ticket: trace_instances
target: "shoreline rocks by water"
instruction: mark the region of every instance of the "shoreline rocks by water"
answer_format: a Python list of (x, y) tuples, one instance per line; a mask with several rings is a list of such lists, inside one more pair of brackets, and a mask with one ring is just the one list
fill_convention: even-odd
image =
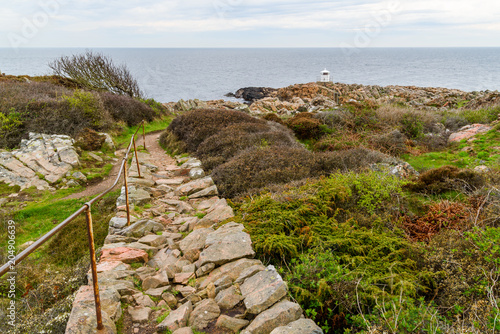
[(225, 96), (241, 98), (243, 103), (221, 100), (204, 101), (193, 100), (165, 103), (164, 105), (171, 111), (185, 111), (197, 108), (223, 108), (243, 110), (247, 112), (256, 114), (274, 112), (280, 114), (290, 114), (299, 111), (318, 111), (332, 109), (347, 104), (365, 104), (369, 105), (392, 104), (427, 110), (444, 110), (456, 108), (473, 109), (483, 108), (500, 104), (500, 91), (481, 91), (467, 92), (456, 89), (433, 87), (399, 86), (386, 86), (334, 83), (314, 83), (297, 84), (277, 89), (266, 87), (248, 87), (237, 90), (234, 94), (230, 93)]

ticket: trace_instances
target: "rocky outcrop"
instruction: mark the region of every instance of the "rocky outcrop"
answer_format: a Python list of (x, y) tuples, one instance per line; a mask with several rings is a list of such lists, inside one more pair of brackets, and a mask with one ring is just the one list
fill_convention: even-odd
[(471, 124), (473, 125), (468, 125), (461, 128), (456, 132), (451, 134), (448, 139), (449, 142), (458, 142), (464, 139), (468, 139), (475, 136), (476, 135), (482, 133), (484, 133), (492, 129), (492, 127), (488, 125), (482, 124)]
[[(322, 333), (308, 323), (295, 323), (302, 315), (302, 309), (298, 304), (287, 300), (287, 286), (272, 265), (266, 268), (260, 260), (252, 259), (255, 255), (250, 237), (241, 224), (231, 222), (234, 213), (225, 200), (206, 192), (206, 196), (190, 198), (192, 194), (200, 193), (215, 186), (210, 178), (189, 177), (191, 170), (201, 168), (199, 161), (192, 159), (178, 159), (179, 166), (166, 166), (164, 171), (158, 169), (142, 155), (145, 179), (150, 181), (150, 185), (135, 184), (129, 187), (128, 192), (140, 190), (149, 193), (151, 208), (143, 210), (142, 217), (134, 217), (128, 226), (122, 202), (118, 201), (118, 214), (109, 221), (109, 230), (98, 266), (98, 276), (104, 320), (107, 333), (117, 333), (113, 323), (121, 317), (120, 302), (128, 304), (123, 309), (124, 322), (131, 323), (136, 332), (154, 332), (193, 333), (192, 329), (220, 333), (257, 333), (268, 334), (273, 330), (290, 324), (295, 331), (314, 329), (310, 333)], [(66, 333), (95, 333), (95, 315), (91, 285), (81, 288), (77, 293)], [(181, 180), (180, 184), (171, 181), (167, 187), (162, 180)], [(200, 220), (195, 214), (206, 214)], [(133, 179), (133, 168), (129, 169)]]
[[(254, 113), (263, 113), (276, 112), (282, 114), (290, 114), (299, 111), (318, 111), (330, 109), (346, 104), (352, 104), (357, 105), (361, 103), (376, 105), (391, 103), (426, 110), (436, 110), (461, 107), (471, 109), (484, 108), (500, 104), (500, 95), (499, 91), (466, 92), (454, 89), (407, 86), (385, 86), (333, 83), (308, 83), (293, 85), (281, 88), (276, 91), (253, 96), (247, 101), (251, 101), (250, 111)], [(244, 97), (242, 93), (236, 97)], [(239, 91), (245, 92), (246, 88)]]
[(247, 88), (242, 88), (236, 91), (233, 96), (237, 98), (241, 98), (248, 102), (254, 102), (261, 99), (269, 97), (276, 97), (277, 92), (278, 90), (273, 88), (265, 87), (245, 87)]
[(40, 190), (50, 189), (49, 183), (54, 183), (66, 176), (71, 169), (79, 165), (79, 157), (73, 145), (75, 141), (68, 136), (62, 135), (50, 135), (33, 133), (29, 133), (29, 139), (21, 141), (19, 149), (8, 152), (0, 152), (0, 181), (12, 186), (16, 185), (21, 187), (22, 190), (33, 186)]

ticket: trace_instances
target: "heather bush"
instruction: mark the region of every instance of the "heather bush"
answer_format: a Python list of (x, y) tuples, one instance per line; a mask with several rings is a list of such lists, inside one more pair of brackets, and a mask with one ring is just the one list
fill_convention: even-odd
[[(150, 122), (156, 117), (161, 116), (164, 109), (151, 101), (147, 103), (134, 99), (124, 95), (118, 95), (107, 92), (101, 94), (104, 106), (109, 112), (112, 118), (116, 121), (123, 121), (130, 127), (138, 124), (143, 120)], [(153, 107), (149, 105), (150, 103)]]
[(268, 113), (263, 116), (262, 115), (262, 120), (263, 119), (274, 122), (284, 125), (285, 123), (281, 118), (274, 113)]
[(298, 138), (303, 140), (312, 139), (317, 139), (323, 134), (323, 130), (321, 122), (313, 117), (313, 114), (307, 113), (298, 113), (292, 118), (287, 121), (287, 126), (295, 133)]
[(318, 113), (313, 117), (321, 121), (321, 123), (327, 126), (331, 129), (354, 128), (354, 116), (352, 112), (348, 109), (344, 108), (328, 111)]
[(295, 180), (310, 177), (314, 162), (312, 153), (300, 147), (274, 146), (251, 148), (243, 151), (227, 162), (215, 168), (212, 173), (213, 178), (218, 187), (220, 194), (224, 197), (233, 197), (250, 190), (262, 188), (275, 183), (286, 183)]
[(372, 145), (378, 149), (382, 152), (395, 156), (399, 156), (407, 152), (407, 148), (405, 142), (406, 142), (406, 138), (401, 132), (397, 130), (390, 131), (392, 132), (376, 135), (374, 135), (370, 140)]
[(89, 128), (85, 128), (75, 136), (75, 145), (85, 150), (94, 151), (100, 149), (105, 141), (106, 137), (104, 135), (100, 135), (95, 131)]
[(127, 96), (114, 95), (110, 93), (99, 93), (78, 89), (74, 90), (48, 82), (21, 82), (14, 80), (0, 82), (0, 147), (13, 148), (19, 145), (21, 139), (28, 137), (28, 132), (38, 132), (50, 134), (65, 134), (73, 137), (85, 128), (90, 128), (97, 131), (106, 131), (116, 128), (116, 122), (125, 122), (129, 125), (134, 125), (143, 120), (151, 121), (159, 113), (148, 105)]
[(358, 171), (368, 168), (369, 165), (382, 162), (388, 158), (388, 156), (380, 152), (361, 147), (351, 149), (331, 152), (319, 152), (314, 154), (315, 160), (314, 171), (313, 175), (328, 175), (336, 170), (345, 171), (353, 170)]
[(181, 141), (171, 132), (167, 130), (161, 133), (159, 140), (159, 145), (170, 154), (173, 155), (181, 154), (186, 152), (185, 144)]
[(233, 124), (242, 123), (247, 123), (266, 124), (265, 120), (258, 119), (240, 111), (224, 109), (194, 109), (174, 119), (167, 129), (186, 145), (186, 149), (191, 152), (195, 152), (203, 141), (209, 137), (216, 134), (228, 126)]
[(257, 123), (239, 123), (230, 125), (219, 132), (209, 137), (200, 144), (195, 154), (202, 161), (203, 165), (207, 170), (211, 170), (229, 159), (241, 151), (253, 147), (264, 147), (278, 145), (282, 146), (295, 147), (299, 146), (290, 130), (278, 124), (271, 122), (263, 124)]
[(421, 174), (418, 180), (407, 185), (408, 189), (416, 192), (428, 194), (441, 194), (450, 191), (457, 191), (470, 194), (484, 185), (485, 180), (483, 176), (471, 170), (458, 168), (453, 166), (445, 166), (438, 168), (429, 170)]

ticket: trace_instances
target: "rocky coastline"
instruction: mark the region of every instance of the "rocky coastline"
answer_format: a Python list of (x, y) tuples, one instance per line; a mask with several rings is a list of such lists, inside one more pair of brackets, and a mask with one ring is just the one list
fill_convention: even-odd
[(218, 108), (235, 109), (257, 114), (273, 112), (283, 115), (296, 113), (298, 111), (319, 111), (333, 109), (346, 104), (365, 104), (371, 106), (386, 104), (394, 104), (424, 110), (437, 111), (457, 108), (472, 109), (484, 108), (500, 103), (500, 91), (480, 91), (468, 92), (454, 89), (431, 87), (401, 86), (385, 86), (335, 83), (315, 83), (297, 84), (278, 89), (266, 87), (250, 87), (242, 88), (233, 93), (229, 93), (225, 96), (242, 99), (242, 103), (223, 100), (212, 100), (208, 101), (192, 100), (165, 103), (164, 105), (172, 112), (185, 111), (197, 108)]

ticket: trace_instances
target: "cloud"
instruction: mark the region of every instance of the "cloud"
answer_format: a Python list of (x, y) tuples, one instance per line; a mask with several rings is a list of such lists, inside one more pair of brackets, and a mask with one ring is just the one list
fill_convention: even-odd
[[(252, 45), (257, 44), (264, 31), (289, 39), (295, 35), (310, 39), (311, 33), (330, 36), (333, 44), (345, 38), (345, 34), (358, 32), (390, 14), (390, 20), (383, 24), (384, 36), (421, 32), (419, 42), (425, 42), (425, 32), (441, 29), (456, 37), (459, 31), (470, 30), (486, 36), (499, 31), (500, 2), (496, 0), (484, 0), (477, 2), (466, 0), (351, 0), (163, 0), (80, 0), (76, 1), (64, 0), (13, 0), (0, 4), (0, 33), (20, 33), (23, 22), (42, 10), (42, 5), (56, 1), (61, 5), (57, 15), (52, 15), (45, 35), (32, 43), (57, 45), (59, 39), (68, 40), (70, 36), (83, 41), (92, 35), (100, 45), (105, 43), (104, 38), (112, 39), (113, 43), (128, 46), (146, 36), (157, 37), (163, 34), (204, 34), (200, 39), (191, 39), (192, 47), (210, 35), (215, 40), (223, 35), (234, 36), (235, 32), (245, 33)], [(296, 40), (297, 46), (309, 45), (310, 40)], [(498, 38), (491, 38), (491, 45), (500, 46)], [(464, 45), (473, 44), (474, 40), (463, 40)]]

